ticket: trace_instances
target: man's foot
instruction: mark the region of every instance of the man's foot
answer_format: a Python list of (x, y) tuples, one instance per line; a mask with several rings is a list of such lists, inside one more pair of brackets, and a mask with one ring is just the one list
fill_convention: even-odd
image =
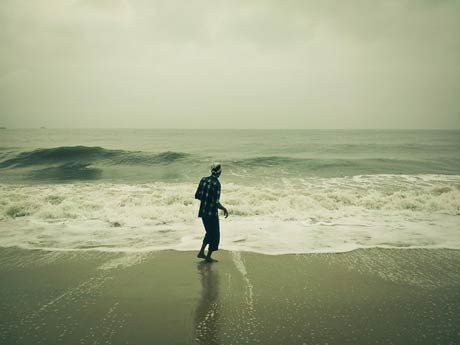
[(209, 263), (218, 262), (218, 260), (208, 257), (205, 257), (205, 261)]
[(206, 257), (204, 253), (203, 252), (199, 252), (197, 256), (197, 258), (207, 259), (206, 258)]

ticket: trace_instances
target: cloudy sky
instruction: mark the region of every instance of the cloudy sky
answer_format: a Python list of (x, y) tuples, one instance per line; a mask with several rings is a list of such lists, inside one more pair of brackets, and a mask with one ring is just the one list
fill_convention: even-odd
[(225, 128), (460, 128), (460, 1), (399, 0), (385, 1), (232, 0), (226, 1), (208, 0), (0, 0), (0, 127), (38, 127)]

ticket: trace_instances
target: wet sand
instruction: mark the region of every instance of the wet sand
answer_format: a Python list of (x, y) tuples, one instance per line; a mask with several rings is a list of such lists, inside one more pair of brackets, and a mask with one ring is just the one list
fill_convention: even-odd
[(216, 255), (219, 263), (207, 264), (194, 257), (196, 253), (169, 251), (134, 254), (87, 252), (52, 252), (4, 248), (0, 252), (0, 344), (330, 344), (460, 344), (460, 251), (416, 249), (407, 250), (371, 249), (339, 254), (315, 254), (271, 256), (249, 253), (219, 251)]

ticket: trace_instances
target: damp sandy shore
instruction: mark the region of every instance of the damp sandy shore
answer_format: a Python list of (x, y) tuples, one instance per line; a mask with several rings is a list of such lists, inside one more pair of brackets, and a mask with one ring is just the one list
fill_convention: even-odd
[(6, 248), (0, 250), (0, 343), (9, 344), (342, 344), (458, 344), (460, 337), (460, 251), (417, 249), (404, 250), (372, 249), (339, 254), (312, 254), (269, 256), (250, 253), (221, 251), (217, 253), (218, 263), (204, 264), (191, 252), (166, 251), (137, 254), (102, 253), (94, 251), (52, 252)]

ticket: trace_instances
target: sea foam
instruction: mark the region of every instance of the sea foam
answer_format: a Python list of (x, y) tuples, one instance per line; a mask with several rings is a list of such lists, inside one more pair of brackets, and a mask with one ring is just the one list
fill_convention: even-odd
[[(272, 183), (251, 186), (223, 182), (221, 202), (231, 211), (228, 219), (221, 218), (222, 249), (243, 250), (271, 254), (321, 252), (342, 252), (364, 247), (431, 248), (439, 247), (460, 249), (460, 175), (363, 175), (343, 178), (284, 178)], [(196, 184), (159, 182), (146, 184), (85, 183), (42, 185), (0, 185), (0, 246), (14, 246), (55, 250), (92, 250), (138, 252), (167, 249), (194, 250), (199, 247), (203, 233), (202, 225), (197, 215), (198, 201), (193, 199)]]

